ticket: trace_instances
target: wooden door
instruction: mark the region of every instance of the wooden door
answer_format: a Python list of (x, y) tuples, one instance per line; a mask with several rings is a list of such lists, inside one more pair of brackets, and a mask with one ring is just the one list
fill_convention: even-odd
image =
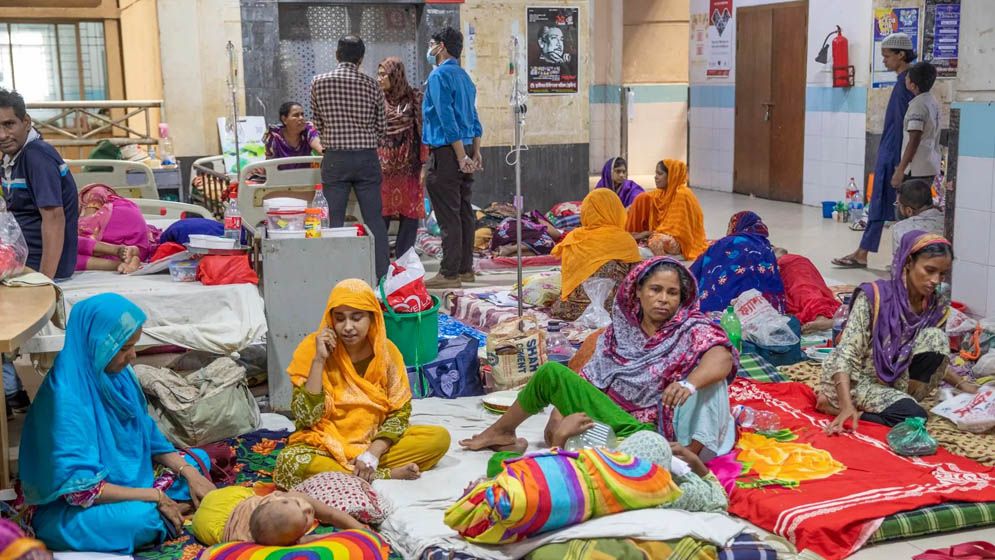
[(739, 8), (736, 13), (736, 60), (734, 172), (734, 192), (768, 198), (770, 190), (770, 151), (771, 125), (765, 114), (771, 100), (772, 72), (772, 11), (768, 7)]
[(734, 191), (782, 201), (802, 202), (803, 192), (805, 98), (807, 38), (807, 2), (792, 2), (737, 10), (736, 122), (735, 126)]

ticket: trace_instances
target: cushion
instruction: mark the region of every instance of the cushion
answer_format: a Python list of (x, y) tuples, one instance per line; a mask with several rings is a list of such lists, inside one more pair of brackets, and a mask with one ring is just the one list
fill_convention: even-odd
[(484, 544), (503, 544), (516, 542), (538, 534), (578, 524), (589, 519), (619, 512), (658, 506), (675, 501), (681, 494), (668, 471), (650, 462), (618, 452), (604, 449), (584, 449), (574, 452), (555, 450), (548, 452), (505, 461), (503, 471), (493, 478), (480, 482), (445, 512), (444, 522), (469, 541)]
[(323, 472), (310, 477), (291, 490), (302, 493), (330, 507), (341, 510), (364, 523), (377, 525), (384, 521), (392, 509), (388, 501), (377, 494), (368, 482), (356, 476), (337, 472)]
[(387, 560), (391, 550), (389, 545), (376, 533), (370, 531), (348, 530), (327, 535), (323, 535), (308, 543), (287, 547), (278, 547), (264, 546), (246, 542), (227, 543), (214, 546), (203, 551), (199, 557), (200, 560), (298, 560), (304, 558), (320, 558), (324, 560)]

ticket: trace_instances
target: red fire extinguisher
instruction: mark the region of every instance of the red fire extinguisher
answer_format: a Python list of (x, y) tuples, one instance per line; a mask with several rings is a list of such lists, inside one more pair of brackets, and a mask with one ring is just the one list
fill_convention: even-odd
[(837, 35), (832, 42), (832, 55), (833, 87), (852, 87), (854, 84), (854, 70), (853, 66), (849, 65), (848, 56), (848, 40), (842, 33), (841, 28), (837, 25)]

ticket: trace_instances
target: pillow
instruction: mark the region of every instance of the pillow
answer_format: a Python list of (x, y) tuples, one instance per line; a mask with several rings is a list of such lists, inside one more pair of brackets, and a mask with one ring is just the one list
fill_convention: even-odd
[(347, 530), (331, 534), (323, 535), (308, 543), (286, 547), (271, 547), (248, 542), (238, 542), (216, 545), (205, 550), (199, 555), (199, 560), (250, 560), (254, 559), (277, 560), (298, 560), (304, 558), (320, 558), (324, 560), (386, 560), (391, 552), (390, 546), (375, 532), (355, 530)]
[(682, 494), (668, 471), (653, 463), (618, 452), (604, 449), (584, 449), (574, 452), (554, 449), (550, 452), (505, 461), (503, 471), (493, 478), (479, 483), (445, 512), (444, 522), (468, 541), (483, 544), (504, 544), (517, 542), (535, 535), (578, 524), (589, 519), (619, 512), (658, 506), (675, 501)]
[(392, 510), (390, 503), (375, 492), (370, 484), (357, 476), (336, 472), (323, 472), (308, 478), (290, 490), (302, 493), (330, 507), (341, 510), (363, 523), (377, 525), (383, 522)]

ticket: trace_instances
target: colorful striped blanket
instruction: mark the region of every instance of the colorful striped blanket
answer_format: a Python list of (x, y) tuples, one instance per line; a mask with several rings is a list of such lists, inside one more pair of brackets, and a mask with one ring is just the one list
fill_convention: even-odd
[(681, 495), (669, 472), (650, 462), (621, 453), (602, 449), (584, 449), (574, 453), (555, 449), (547, 453), (536, 454), (506, 461), (503, 472), (493, 478), (480, 482), (461, 499), (446, 511), (444, 522), (468, 541), (483, 544), (504, 544), (517, 542), (531, 536), (578, 524), (589, 519), (623, 511), (648, 508), (673, 502)]

